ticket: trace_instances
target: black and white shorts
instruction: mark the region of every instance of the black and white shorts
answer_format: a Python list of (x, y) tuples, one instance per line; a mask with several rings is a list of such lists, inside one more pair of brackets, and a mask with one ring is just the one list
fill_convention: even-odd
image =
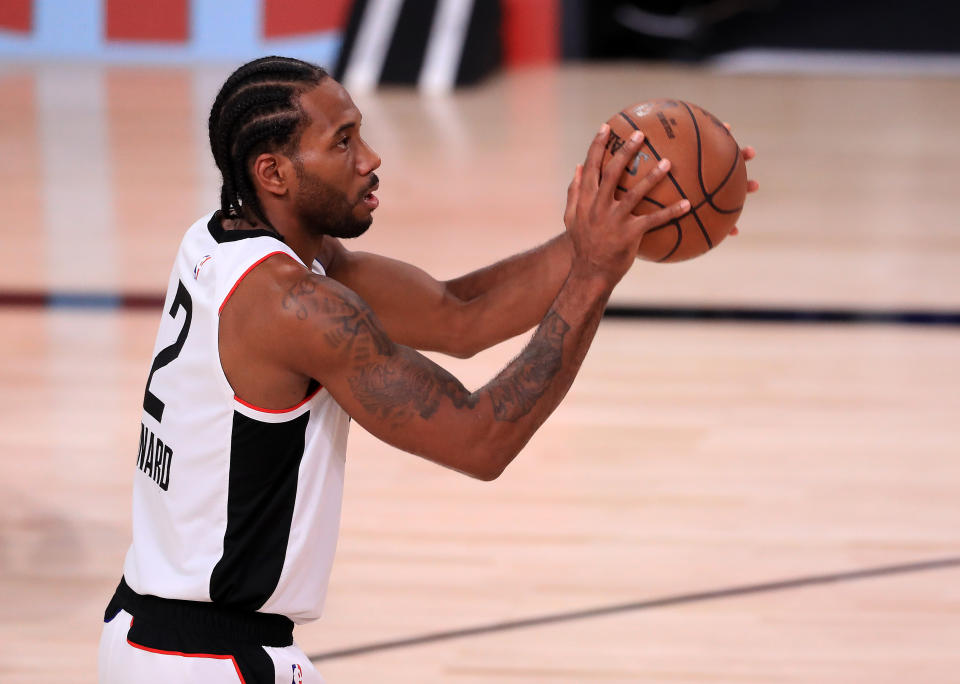
[(292, 640), (293, 623), (283, 616), (234, 612), (203, 603), (162, 599), (136, 594), (122, 581), (107, 609), (99, 649), (99, 684), (158, 684), (202, 682), (206, 684), (232, 683), (257, 684), (323, 684), (323, 679), (303, 652)]

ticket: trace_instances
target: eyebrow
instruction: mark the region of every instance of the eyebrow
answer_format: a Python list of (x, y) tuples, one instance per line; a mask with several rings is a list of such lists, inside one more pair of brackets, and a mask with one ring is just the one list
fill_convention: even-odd
[(332, 137), (336, 138), (343, 132), (352, 127), (356, 127), (356, 122), (347, 122), (338, 127), (334, 132)]

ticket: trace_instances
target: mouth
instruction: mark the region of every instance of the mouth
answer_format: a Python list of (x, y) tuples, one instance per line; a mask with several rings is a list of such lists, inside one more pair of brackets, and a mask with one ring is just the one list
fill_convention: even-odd
[(379, 206), (379, 200), (374, 193), (379, 189), (379, 183), (375, 183), (370, 189), (362, 198), (364, 204), (371, 212)]

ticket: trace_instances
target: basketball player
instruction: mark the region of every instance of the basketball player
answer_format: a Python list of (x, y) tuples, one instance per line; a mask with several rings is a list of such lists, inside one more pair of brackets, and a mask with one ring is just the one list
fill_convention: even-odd
[[(292, 627), (320, 616), (338, 532), (347, 432), (350, 417), (385, 442), (477, 478), (492, 481), (508, 465), (566, 394), (589, 347), (611, 290), (630, 267), (644, 231), (688, 212), (686, 200), (640, 218), (629, 212), (666, 173), (665, 163), (616, 201), (613, 186), (641, 143), (633, 138), (600, 170), (608, 127), (597, 133), (569, 188), (565, 218), (567, 232), (538, 248), (450, 282), (440, 283), (408, 264), (347, 249), (339, 240), (359, 236), (370, 226), (377, 201), (379, 156), (361, 138), (361, 116), (346, 91), (320, 68), (295, 60), (270, 56), (244, 65), (226, 79), (208, 119), (212, 152), (223, 177), (220, 210), (194, 224), (185, 234), (173, 267), (145, 393), (133, 504), (133, 539), (118, 589), (107, 607), (99, 657), (101, 683), (321, 682), (320, 676), (292, 639)], [(415, 349), (467, 356), (537, 325), (522, 354), (485, 386), (473, 392)]]

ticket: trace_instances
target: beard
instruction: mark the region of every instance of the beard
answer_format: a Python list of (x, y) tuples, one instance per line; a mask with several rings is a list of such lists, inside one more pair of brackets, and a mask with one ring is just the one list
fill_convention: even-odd
[(346, 239), (359, 237), (372, 225), (372, 215), (359, 220), (354, 214), (354, 208), (379, 180), (374, 173), (368, 188), (358, 197), (351, 201), (345, 193), (327, 184), (306, 172), (301, 165), (294, 163), (300, 182), (300, 188), (294, 208), (303, 226), (312, 234), (318, 236), (322, 235)]

